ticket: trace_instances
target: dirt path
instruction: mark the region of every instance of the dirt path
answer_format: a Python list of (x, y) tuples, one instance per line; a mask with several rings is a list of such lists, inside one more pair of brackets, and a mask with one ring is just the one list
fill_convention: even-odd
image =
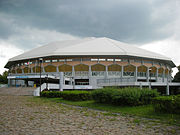
[(101, 112), (93, 110), (89, 110), (84, 108), (78, 108), (72, 107), (68, 105), (63, 105), (58, 103), (48, 102), (43, 101), (38, 98), (35, 98), (31, 96), (18, 96), (21, 95), (31, 95), (32, 89), (22, 88), (0, 88), (0, 134), (3, 135), (110, 135), (108, 134), (117, 135), (129, 135), (133, 134), (137, 135), (142, 134), (142, 135), (147, 134), (154, 135), (158, 134), (162, 135), (169, 134), (179, 134), (180, 130), (179, 127), (173, 126), (169, 126), (156, 123), (152, 122), (145, 122), (141, 123), (141, 121), (137, 123), (136, 118), (127, 116), (116, 116), (110, 115), (106, 112)]

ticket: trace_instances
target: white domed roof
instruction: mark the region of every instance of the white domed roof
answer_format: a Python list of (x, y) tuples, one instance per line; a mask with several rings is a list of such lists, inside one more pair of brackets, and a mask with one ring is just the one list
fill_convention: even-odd
[(103, 55), (108, 56), (131, 56), (147, 58), (154, 59), (162, 60), (171, 61), (171, 59), (162, 55), (152, 52), (145, 50), (133, 45), (129, 45), (118, 41), (103, 37), (104, 38), (87, 38), (74, 40), (62, 41), (54, 42), (31, 50), (20, 55), (14, 57), (9, 60), (9, 62), (14, 61), (43, 57), (52, 56), (99, 56)]

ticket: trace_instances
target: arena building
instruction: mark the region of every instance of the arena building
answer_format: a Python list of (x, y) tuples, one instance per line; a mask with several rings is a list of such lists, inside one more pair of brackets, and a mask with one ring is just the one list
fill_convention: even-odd
[(48, 44), (31, 50), (20, 55), (14, 57), (9, 60), (5, 67), (9, 69), (9, 73), (8, 80), (9, 85), (23, 86), (24, 85), (28, 86), (29, 85), (33, 86), (34, 84), (38, 85), (42, 84), (49, 83), (48, 88), (53, 89), (92, 89), (101, 88), (105, 86), (137, 86), (141, 87), (145, 86), (149, 87), (162, 86), (168, 87), (166, 93), (169, 94), (169, 86), (178, 85), (171, 82), (172, 80), (171, 74), (172, 70), (175, 66), (171, 59), (165, 56), (152, 52), (139, 48), (133, 45), (129, 45), (118, 41), (103, 37), (104, 38), (88, 38), (73, 40), (53, 42)]

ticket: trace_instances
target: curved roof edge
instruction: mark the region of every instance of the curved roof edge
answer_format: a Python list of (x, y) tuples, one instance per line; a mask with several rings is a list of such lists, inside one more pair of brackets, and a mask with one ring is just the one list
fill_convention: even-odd
[(77, 55), (84, 56), (128, 56), (144, 58), (151, 59), (167, 61), (171, 61), (172, 68), (176, 66), (172, 61), (171, 59), (165, 56), (141, 48), (118, 41), (111, 39), (103, 37), (104, 38), (87, 38), (74, 40), (60, 41), (55, 42), (42, 46), (38, 47), (19, 55), (9, 59), (8, 63), (5, 65), (5, 69), (6, 68), (10, 67), (7, 65), (12, 65), (9, 63), (13, 63), (16, 61), (20, 61), (30, 59), (36, 59), (41, 57), (60, 56), (79, 56)]

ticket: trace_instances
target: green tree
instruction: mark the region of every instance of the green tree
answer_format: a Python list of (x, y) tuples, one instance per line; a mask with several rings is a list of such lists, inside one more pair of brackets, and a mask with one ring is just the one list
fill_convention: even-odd
[(178, 68), (178, 71), (174, 77), (173, 82), (180, 82), (180, 65), (176, 68)]
[(8, 74), (8, 71), (4, 71), (2, 75), (0, 73), (0, 83), (3, 84), (7, 84), (8, 82), (7, 78)]

